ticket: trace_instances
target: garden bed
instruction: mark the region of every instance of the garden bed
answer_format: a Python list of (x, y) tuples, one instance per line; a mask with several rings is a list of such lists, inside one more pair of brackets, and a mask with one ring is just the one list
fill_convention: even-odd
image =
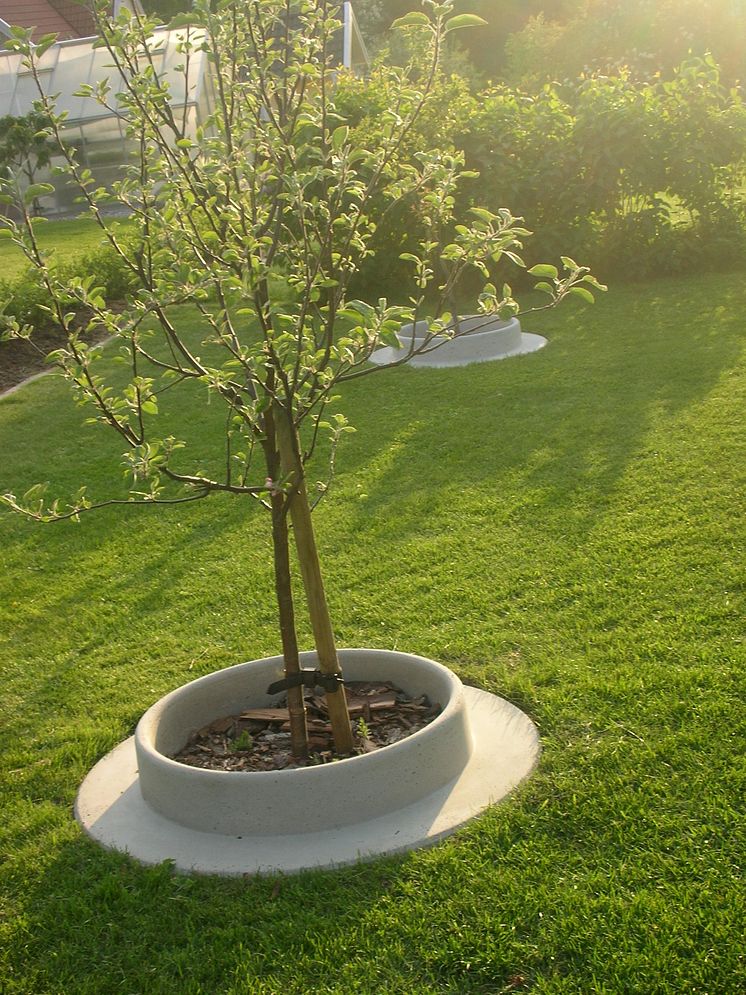
[[(50, 371), (54, 368), (47, 360), (49, 353), (64, 346), (68, 340), (65, 333), (58, 328), (46, 327), (35, 331), (31, 339), (0, 342), (0, 396), (30, 378)], [(92, 343), (103, 341), (107, 336), (106, 330), (102, 329), (87, 338)]]
[[(281, 705), (273, 708), (255, 708), (217, 719), (191, 735), (186, 745), (174, 758), (184, 764), (211, 770), (254, 771), (293, 769), (307, 764), (293, 759), (290, 749), (290, 726), (287, 706)], [(369, 753), (404, 739), (428, 725), (440, 712), (440, 705), (429, 701), (425, 695), (414, 698), (392, 684), (349, 682), (345, 688), (352, 722), (356, 756)], [(305, 695), (310, 753), (307, 763), (311, 765), (330, 763), (339, 758), (335, 752), (327, 707), (323, 695)]]

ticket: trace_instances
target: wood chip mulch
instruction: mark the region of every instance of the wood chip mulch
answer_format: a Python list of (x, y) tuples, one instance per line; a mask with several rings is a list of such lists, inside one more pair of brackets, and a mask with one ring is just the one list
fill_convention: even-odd
[[(55, 326), (50, 325), (35, 330), (30, 340), (20, 340), (0, 341), (0, 396), (27, 379), (38, 374), (48, 372), (56, 368), (47, 363), (46, 358), (49, 353), (67, 344), (66, 334)], [(104, 341), (108, 336), (108, 332), (102, 328), (84, 336), (89, 345)], [(90, 316), (82, 313), (77, 320), (82, 324)], [(115, 311), (119, 306), (110, 305)]]
[[(333, 739), (323, 692), (305, 695), (310, 756), (305, 764), (298, 762), (291, 756), (288, 707), (253, 708), (237, 714), (219, 718), (191, 735), (185, 747), (173, 759), (191, 766), (215, 770), (242, 771), (270, 771), (329, 763), (339, 758), (334, 751)], [(356, 746), (355, 755), (368, 753), (402, 740), (428, 725), (441, 711), (440, 705), (429, 701), (426, 696), (411, 697), (391, 683), (347, 682), (345, 687)]]

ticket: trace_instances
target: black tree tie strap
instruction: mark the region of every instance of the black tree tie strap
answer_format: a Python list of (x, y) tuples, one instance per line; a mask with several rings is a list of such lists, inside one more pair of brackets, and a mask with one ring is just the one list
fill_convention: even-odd
[(267, 688), (267, 693), (272, 695), (301, 685), (310, 688), (320, 686), (328, 693), (336, 693), (344, 682), (341, 674), (326, 674), (319, 670), (312, 670), (304, 669), (299, 672), (291, 673), (284, 678), (273, 683)]

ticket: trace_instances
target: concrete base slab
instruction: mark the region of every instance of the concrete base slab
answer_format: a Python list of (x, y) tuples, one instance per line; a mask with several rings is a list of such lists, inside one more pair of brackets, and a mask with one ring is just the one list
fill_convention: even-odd
[[(459, 342), (460, 352), (457, 357), (448, 349), (449, 343), (439, 346), (432, 351), (414, 357), (407, 362), (408, 366), (427, 368), (446, 368), (499, 360), (531, 353), (540, 349), (548, 343), (545, 337), (532, 333), (520, 332), (520, 345), (504, 350), (492, 347), (476, 349), (469, 355), (462, 354), (469, 344), (467, 340), (471, 336), (464, 336)], [(369, 360), (377, 365), (387, 365), (400, 360), (408, 351), (404, 348), (385, 347), (373, 353)]]
[(148, 865), (172, 860), (177, 871), (226, 875), (296, 872), (307, 868), (336, 867), (435, 843), (459, 828), (490, 805), (503, 798), (533, 771), (540, 755), (537, 729), (525, 714), (502, 698), (467, 686), (463, 690), (473, 744), (471, 755), (459, 775), (431, 794), (391, 812), (356, 823), (315, 832), (243, 836), (199, 831), (171, 821), (153, 810), (144, 800), (140, 790), (134, 736), (121, 744), (99, 762), (84, 781), (76, 800), (76, 817), (87, 834), (103, 846), (126, 853)]

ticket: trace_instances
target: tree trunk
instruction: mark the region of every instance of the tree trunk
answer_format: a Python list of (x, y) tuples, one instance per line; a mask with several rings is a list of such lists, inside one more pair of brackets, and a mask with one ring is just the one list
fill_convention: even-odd
[[(271, 506), (275, 588), (278, 610), (285, 672), (286, 676), (301, 672), (296, 632), (291, 579), (286, 499), (282, 493), (278, 492), (271, 495)], [(290, 726), (292, 756), (297, 760), (304, 761), (308, 756), (308, 739), (303, 685), (288, 689), (287, 696)], [(268, 472), (273, 480), (279, 476), (280, 467), (272, 412), (268, 412), (265, 418), (266, 443), (265, 454)]]
[[(277, 439), (281, 460), (283, 476), (290, 478), (292, 489), (289, 496), (291, 517), (302, 578), (306, 595), (320, 669), (324, 674), (335, 675), (341, 673), (323, 583), (300, 454), (298, 437), (290, 413), (277, 403), (274, 407)], [(336, 692), (327, 693), (326, 697), (336, 750), (339, 754), (347, 755), (353, 752), (352, 732), (344, 689), (340, 687)]]
[[(290, 572), (287, 520), (282, 495), (274, 495), (272, 499), (272, 524), (276, 594), (278, 606), (285, 673), (287, 677), (301, 671), (296, 634)], [(287, 692), (292, 754), (296, 760), (306, 760), (308, 756), (308, 740), (303, 685), (289, 688)]]

